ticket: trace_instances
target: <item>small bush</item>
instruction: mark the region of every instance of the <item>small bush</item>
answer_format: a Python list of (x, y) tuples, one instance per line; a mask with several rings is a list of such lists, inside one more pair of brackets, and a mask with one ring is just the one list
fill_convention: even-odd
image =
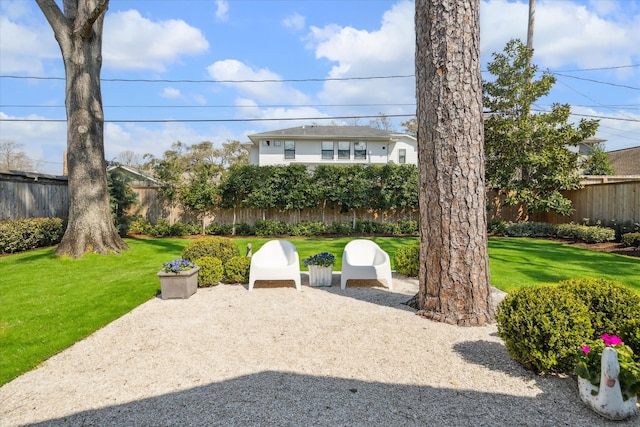
[(325, 226), (323, 222), (317, 221), (306, 221), (294, 224), (288, 225), (288, 234), (291, 236), (306, 236), (304, 237), (318, 236), (322, 235), (325, 231)]
[(397, 272), (412, 277), (417, 277), (419, 273), (419, 254), (420, 244), (417, 245), (401, 247), (396, 251), (395, 260), (395, 267)]
[(66, 222), (59, 218), (27, 218), (29, 219), (7, 220), (0, 220), (0, 254), (20, 252), (40, 247), (54, 245), (60, 242), (64, 233), (66, 226)]
[(499, 335), (503, 340), (510, 356), (525, 367), (538, 372), (571, 372), (578, 358), (577, 350), (587, 337), (591, 337), (593, 334), (588, 307), (572, 294), (555, 285), (541, 285), (518, 289), (505, 297), (499, 304), (496, 319)]
[(170, 226), (168, 231), (170, 236), (188, 236), (201, 234), (202, 228), (201, 224), (192, 222), (182, 223), (184, 222), (176, 222)]
[(327, 228), (327, 233), (335, 235), (348, 236), (352, 235), (354, 231), (350, 223), (340, 222), (332, 222)]
[(232, 234), (232, 230), (233, 228), (231, 224), (221, 224), (213, 222), (206, 226), (205, 230), (205, 234), (210, 235), (227, 236)]
[(283, 235), (287, 233), (287, 224), (283, 221), (263, 220), (259, 220), (255, 222), (254, 228), (254, 232), (256, 236), (272, 236)]
[(501, 224), (502, 234), (511, 237), (549, 237), (555, 235), (557, 226), (554, 224), (550, 224), (542, 222), (509, 222), (502, 225)]
[(224, 274), (224, 268), (220, 259), (208, 256), (197, 258), (193, 263), (200, 267), (198, 273), (198, 287), (205, 287), (218, 285), (222, 279)]
[(488, 233), (492, 235), (505, 235), (505, 232), (508, 222), (507, 222), (503, 220), (495, 220), (488, 223)]
[(599, 226), (589, 226), (571, 223), (567, 224), (562, 224), (558, 225), (556, 233), (557, 237), (574, 239), (583, 241), (587, 243), (600, 243), (615, 240), (615, 232), (613, 229)]
[(640, 248), (640, 232), (637, 232), (633, 233), (627, 233), (622, 235), (621, 242), (623, 246), (628, 247)]
[(153, 225), (151, 222), (140, 216), (136, 216), (138, 217), (133, 218), (129, 226), (129, 232), (133, 234), (149, 235), (153, 235)]
[(232, 258), (227, 262), (225, 266), (224, 279), (226, 283), (240, 283), (245, 284), (249, 282), (249, 277), (251, 258), (247, 257), (236, 256)]
[(236, 224), (235, 235), (242, 236), (252, 236), (256, 235), (255, 230), (253, 226), (245, 222), (241, 222), (241, 223)]
[(400, 227), (401, 234), (407, 234), (414, 235), (418, 233), (419, 229), (418, 221), (416, 220), (403, 220), (398, 222), (398, 226)]
[(189, 245), (185, 247), (182, 254), (182, 258), (193, 261), (194, 260), (206, 256), (214, 257), (220, 259), (223, 265), (231, 258), (239, 255), (239, 250), (233, 241), (229, 238), (217, 236), (208, 236), (193, 240)]

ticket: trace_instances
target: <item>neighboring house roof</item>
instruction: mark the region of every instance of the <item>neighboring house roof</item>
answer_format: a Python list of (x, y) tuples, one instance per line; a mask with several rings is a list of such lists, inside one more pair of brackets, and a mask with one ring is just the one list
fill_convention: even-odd
[(254, 143), (265, 138), (284, 138), (313, 139), (326, 138), (337, 139), (341, 138), (350, 139), (364, 138), (373, 139), (390, 139), (402, 135), (397, 132), (388, 131), (375, 128), (368, 126), (332, 126), (307, 125), (303, 126), (254, 134), (248, 136)]
[(136, 181), (143, 181), (155, 183), (161, 183), (158, 180), (146, 174), (142, 171), (136, 168), (130, 166), (122, 165), (107, 166), (107, 171), (109, 172), (116, 169), (119, 169), (132, 178)]
[(615, 175), (640, 175), (640, 146), (630, 148), (612, 151), (608, 152), (610, 162), (615, 172)]

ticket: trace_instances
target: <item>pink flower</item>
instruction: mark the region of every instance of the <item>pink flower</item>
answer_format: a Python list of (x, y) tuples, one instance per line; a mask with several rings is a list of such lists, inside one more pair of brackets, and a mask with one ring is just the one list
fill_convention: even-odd
[(589, 347), (590, 346), (584, 345), (581, 348), (582, 352), (586, 354), (590, 352), (591, 351)]
[(619, 344), (622, 344), (622, 341), (618, 336), (614, 335), (603, 334), (601, 337), (606, 346), (611, 346)]

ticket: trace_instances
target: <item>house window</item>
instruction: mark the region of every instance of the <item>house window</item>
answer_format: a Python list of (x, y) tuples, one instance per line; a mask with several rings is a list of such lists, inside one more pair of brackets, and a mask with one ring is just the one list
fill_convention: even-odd
[(333, 141), (322, 141), (322, 159), (334, 159), (334, 145)]
[(366, 159), (366, 152), (367, 146), (366, 142), (357, 142), (355, 143), (354, 144), (354, 159)]
[(262, 143), (263, 146), (267, 147), (271, 145), (271, 141), (267, 140), (263, 140)]
[(273, 141), (274, 145), (274, 146), (280, 147), (278, 146), (281, 146), (281, 142), (283, 141), (277, 140)]
[(295, 159), (295, 141), (285, 141), (284, 144), (284, 158), (287, 159)]
[(350, 159), (350, 143), (347, 141), (342, 141), (338, 142), (338, 159)]
[(405, 164), (406, 162), (406, 149), (399, 149), (399, 164)]

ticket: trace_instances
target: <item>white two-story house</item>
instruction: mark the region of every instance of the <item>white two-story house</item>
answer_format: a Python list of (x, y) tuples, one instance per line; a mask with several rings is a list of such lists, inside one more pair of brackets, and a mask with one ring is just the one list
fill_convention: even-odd
[(246, 144), (250, 151), (250, 164), (262, 166), (273, 165), (286, 165), (294, 163), (304, 164), (312, 168), (318, 165), (359, 163), (383, 165), (388, 163), (417, 165), (417, 139), (410, 135), (373, 128), (369, 126), (332, 126), (306, 125), (303, 126), (248, 135), (250, 142)]

